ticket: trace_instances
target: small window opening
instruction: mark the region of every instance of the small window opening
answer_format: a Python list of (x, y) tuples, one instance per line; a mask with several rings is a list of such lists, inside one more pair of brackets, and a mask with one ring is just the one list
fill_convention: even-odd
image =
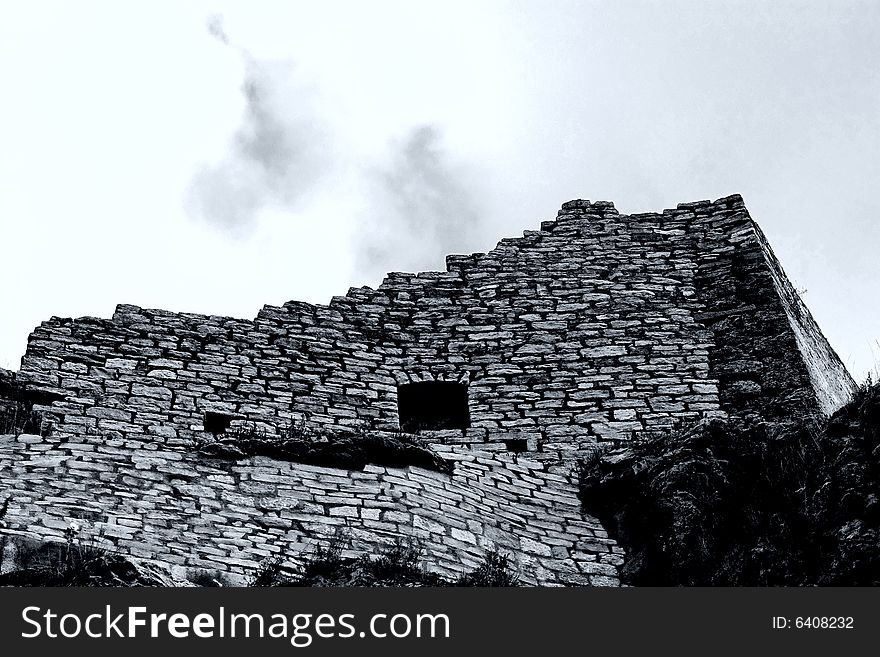
[(514, 453), (520, 453), (528, 451), (528, 439), (507, 439), (502, 441), (506, 444), (507, 451)]
[(209, 433), (218, 434), (224, 433), (229, 427), (231, 423), (235, 418), (234, 416), (218, 412), (206, 411), (204, 419), (204, 430)]
[(398, 407), (401, 430), (407, 433), (414, 433), (427, 430), (465, 429), (470, 426), (470, 420), (468, 406), (467, 386), (461, 383), (436, 381), (405, 384), (398, 386)]

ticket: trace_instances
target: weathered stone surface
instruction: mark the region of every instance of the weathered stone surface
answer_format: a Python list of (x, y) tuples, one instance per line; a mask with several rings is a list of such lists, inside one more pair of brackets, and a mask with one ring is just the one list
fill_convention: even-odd
[[(414, 468), (368, 468), (356, 473), (255, 457), (233, 463), (206, 461), (198, 454), (151, 448), (151, 436), (144, 436), (113, 455), (89, 450), (102, 439), (82, 437), (58, 445), (36, 436), (21, 441), (0, 435), (0, 474), (10, 502), (6, 518), (9, 527), (33, 536), (59, 538), (72, 521), (102, 534), (123, 552), (174, 565), (168, 545), (174, 545), (185, 566), (226, 570), (242, 578), (271, 551), (282, 551), (295, 562), (304, 559), (316, 544), (326, 543), (339, 528), (346, 530), (353, 550), (374, 553), (397, 536), (415, 536), (422, 541), (430, 568), (447, 573), (461, 573), (495, 546), (510, 555), (526, 584), (562, 584), (566, 573), (585, 572), (582, 565), (607, 552), (607, 539), (596, 536), (594, 519), (585, 523), (578, 509), (576, 484), (570, 478), (554, 475), (540, 462), (466, 449), (471, 460), (459, 460), (452, 476)], [(125, 485), (95, 491), (95, 472), (108, 472)], [(93, 521), (85, 521), (80, 500), (91, 500)], [(80, 453), (91, 453), (90, 461), (74, 461)], [(451, 453), (462, 448), (445, 447), (439, 453)], [(544, 492), (546, 501), (533, 496), (536, 490)], [(238, 540), (220, 539), (233, 531)], [(24, 466), (27, 476), (15, 476)], [(513, 485), (521, 479), (531, 485)]]
[[(292, 524), (285, 545), (301, 546), (342, 526), (369, 530), (377, 543), (393, 533), (413, 533), (431, 540), (440, 568), (455, 568), (452, 545), (503, 545), (521, 557), (533, 582), (612, 583), (615, 563), (598, 561), (602, 568), (577, 569), (570, 546), (595, 546), (588, 554), (610, 553), (613, 542), (571, 524), (581, 519), (568, 475), (573, 461), (607, 439), (616, 441), (706, 418), (752, 413), (829, 413), (848, 399), (855, 385), (795, 292), (738, 195), (649, 214), (621, 216), (610, 203), (579, 200), (564, 204), (555, 221), (501, 242), (489, 253), (448, 257), (446, 272), (390, 273), (378, 289), (354, 288), (325, 306), (296, 302), (264, 307), (253, 321), (119, 306), (112, 318), (50, 319), (33, 331), (15, 383), (43, 393), (34, 403), (52, 440), (36, 437), (0, 442), (0, 482), (24, 500), (9, 503), (20, 528), (28, 529), (43, 510), (33, 502), (37, 494), (99, 500), (124, 518), (143, 518), (143, 524), (116, 542), (160, 559), (172, 541), (189, 562), (234, 569), (257, 560), (261, 546), (278, 543), (279, 516)], [(365, 426), (387, 430), (398, 428), (398, 386), (423, 380), (465, 383), (470, 425), (466, 430), (425, 432), (437, 452), (457, 463), (451, 481), (424, 471), (370, 467), (358, 473), (259, 460), (226, 468), (220, 461), (200, 463), (187, 447), (213, 421), (257, 426), (277, 434), (299, 421), (323, 429)], [(247, 527), (239, 539), (254, 549), (205, 548), (204, 536)], [(259, 498), (308, 493), (302, 508), (273, 510)], [(549, 531), (541, 523), (561, 521), (566, 527)], [(120, 452), (95, 451), (94, 445), (112, 446)]]

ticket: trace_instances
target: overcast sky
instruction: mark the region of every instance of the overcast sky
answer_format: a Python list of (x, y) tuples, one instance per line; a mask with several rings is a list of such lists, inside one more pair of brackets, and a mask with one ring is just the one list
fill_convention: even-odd
[(614, 201), (622, 212), (658, 211), (683, 202), (740, 193), (832, 344), (859, 381), (880, 363), (880, 307), (876, 302), (880, 241), (880, 2), (835, 0), (803, 2), (546, 1), (338, 2), (45, 2), (0, 2), (0, 269), (0, 366), (17, 369), (31, 328), (51, 316), (109, 316), (117, 303), (252, 318), (263, 304), (296, 299), (322, 303), (356, 285), (379, 283), (385, 270), (442, 269), (444, 253), (479, 251), (555, 216), (560, 203), (573, 198)]

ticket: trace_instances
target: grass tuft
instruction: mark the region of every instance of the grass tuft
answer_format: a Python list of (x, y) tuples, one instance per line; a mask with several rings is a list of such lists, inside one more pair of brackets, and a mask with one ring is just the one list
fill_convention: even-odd
[(344, 557), (343, 552), (345, 541), (343, 535), (336, 535), (327, 546), (317, 545), (313, 554), (297, 572), (291, 572), (283, 567), (283, 560), (279, 557), (266, 560), (256, 569), (250, 581), (250, 586), (358, 587), (518, 586), (518, 578), (507, 555), (494, 551), (487, 554), (484, 563), (473, 571), (451, 582), (427, 570), (422, 560), (423, 551), (419, 542), (412, 538), (398, 539), (374, 556)]

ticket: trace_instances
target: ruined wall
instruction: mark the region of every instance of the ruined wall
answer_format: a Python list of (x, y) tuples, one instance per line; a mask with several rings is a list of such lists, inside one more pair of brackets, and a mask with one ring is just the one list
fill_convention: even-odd
[[(721, 408), (729, 414), (757, 413), (768, 419), (831, 413), (849, 401), (857, 385), (825, 338), (783, 271), (760, 228), (743, 210), (726, 216), (712, 216), (707, 223), (708, 235), (726, 236), (701, 247), (696, 286), (704, 306), (696, 318), (713, 332), (710, 371), (719, 380)], [(678, 207), (701, 207), (705, 203)]]
[(414, 536), (424, 548), (424, 559), (432, 571), (452, 577), (477, 567), (487, 551), (497, 547), (510, 557), (525, 584), (615, 585), (622, 552), (596, 521), (581, 514), (575, 486), (569, 477), (549, 472), (542, 463), (528, 459), (439, 446), (438, 451), (457, 462), (453, 476), (416, 468), (397, 469), (369, 466), (359, 473), (255, 457), (238, 462), (209, 459), (184, 451), (159, 448), (151, 441), (113, 440), (85, 437), (62, 441), (36, 436), (0, 436), (0, 470), (10, 503), (6, 521), (20, 535), (61, 540), (72, 518), (85, 525), (92, 536), (100, 532), (109, 543), (127, 555), (171, 565), (181, 579), (196, 569), (218, 570), (236, 575), (242, 584), (262, 559), (283, 553), (295, 564), (344, 528), (350, 554), (374, 553), (400, 536)]
[[(153, 512), (133, 504), (131, 490), (155, 486), (169, 528), (238, 540), (246, 551), (269, 544), (265, 535), (242, 532), (267, 514), (249, 492), (250, 474), (266, 467), (295, 486), (311, 488), (308, 467), (261, 461), (224, 474), (191, 454), (193, 441), (205, 435), (205, 413), (218, 412), (255, 423), (271, 433), (302, 417), (315, 427), (398, 429), (398, 385), (423, 379), (466, 383), (470, 427), (421, 434), (463, 461), (448, 484), (432, 483), (421, 501), (481, 485), (469, 455), (498, 453), (490, 471), (515, 486), (529, 482), (542, 491), (563, 483), (569, 500), (571, 461), (603, 442), (710, 417), (757, 412), (770, 416), (830, 412), (848, 398), (855, 385), (788, 282), (740, 197), (685, 204), (661, 213), (621, 215), (607, 202), (571, 201), (539, 229), (501, 242), (489, 253), (447, 257), (447, 272), (391, 273), (378, 289), (358, 288), (324, 306), (296, 302), (264, 307), (253, 321), (119, 306), (112, 318), (50, 319), (32, 333), (18, 378), (37, 395), (47, 438), (26, 448), (43, 453), (59, 489), (45, 488), (55, 501), (71, 498), (115, 508), (126, 523)], [(560, 509), (542, 508), (526, 497), (498, 497), (499, 486), (483, 493), (492, 514), (477, 506), (447, 517), (465, 523), (471, 511), (482, 532), (494, 527), (517, 554), (533, 554), (523, 547), (523, 528), (558, 527)], [(411, 499), (397, 489), (414, 474), (351, 473), (325, 473), (329, 482), (356, 481), (342, 506), (367, 509), (366, 501)], [(132, 476), (152, 469), (122, 464), (146, 457), (185, 462), (193, 486), (207, 486), (199, 505), (178, 505), (176, 489), (156, 465), (157, 480)], [(552, 550), (540, 558), (565, 560), (567, 571), (612, 578), (613, 559), (593, 574), (577, 564), (580, 521), (599, 538), (594, 520), (573, 518), (560, 531), (571, 539), (561, 545), (542, 535), (527, 537)], [(395, 532), (438, 521), (447, 539), (461, 527), (424, 516), (418, 503), (400, 502)], [(512, 437), (526, 442), (529, 460), (546, 470), (522, 472), (502, 454)], [(148, 521), (120, 539), (149, 547), (168, 543), (160, 528)], [(24, 491), (13, 453), (22, 446), (11, 443), (0, 480), (4, 487)], [(383, 519), (353, 514), (344, 520), (378, 541)], [(35, 496), (19, 508), (20, 530), (50, 532), (54, 527), (26, 524), (37, 509)], [(89, 468), (112, 479), (106, 499), (87, 486)], [(218, 514), (230, 495), (244, 495), (238, 517)], [(336, 518), (325, 505), (304, 533), (321, 536), (319, 517)], [(452, 556), (433, 540), (438, 567), (452, 568)], [(300, 534), (272, 534), (298, 551), (304, 544)], [(549, 569), (533, 581), (562, 582), (560, 569)], [(206, 528), (191, 520), (204, 512), (215, 522)], [(270, 490), (262, 497), (287, 496), (287, 487)]]
[[(467, 382), (471, 428), (442, 439), (478, 444), (521, 431), (533, 445), (550, 451), (583, 449), (598, 440), (628, 438), (634, 433), (748, 407), (740, 400), (762, 396), (785, 408), (791, 394), (816, 407), (816, 394), (755, 236), (755, 227), (737, 196), (714, 203), (688, 204), (661, 214), (622, 216), (608, 203), (570, 202), (553, 221), (519, 238), (503, 240), (490, 253), (448, 257), (448, 272), (390, 275), (378, 289), (359, 288), (323, 307), (291, 302), (281, 307), (266, 306), (254, 321), (119, 307), (112, 319), (50, 319), (32, 333), (19, 377), (59, 394), (49, 416), (56, 432), (69, 434), (115, 432), (124, 436), (146, 432), (171, 445), (201, 430), (205, 411), (216, 410), (275, 426), (305, 415), (315, 425), (398, 427), (397, 384), (426, 378)], [(784, 369), (771, 385), (750, 386), (755, 367)], [(829, 373), (852, 384), (842, 367)]]
[(14, 373), (8, 371), (4, 369), (0, 368), (0, 433), (11, 429), (15, 423), (16, 417), (16, 405), (15, 400), (17, 396), (17, 387)]
[(803, 362), (807, 370), (811, 387), (818, 401), (819, 411), (825, 415), (830, 415), (848, 402), (858, 388), (845, 366), (822, 333), (803, 301), (784, 272), (762, 231), (755, 225), (755, 235), (768, 267), (775, 291), (787, 317)]

